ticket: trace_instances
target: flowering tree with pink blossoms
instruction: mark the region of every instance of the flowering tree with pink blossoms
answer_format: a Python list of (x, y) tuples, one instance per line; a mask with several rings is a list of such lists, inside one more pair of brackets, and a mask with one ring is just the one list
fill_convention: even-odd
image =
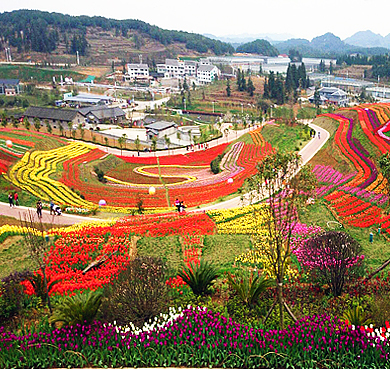
[(330, 287), (334, 296), (340, 296), (346, 281), (362, 263), (365, 255), (361, 255), (362, 248), (356, 240), (346, 233), (337, 231), (328, 231), (309, 239), (302, 245), (300, 249), (295, 251), (297, 258), (302, 264), (306, 268), (315, 275), (322, 278)]

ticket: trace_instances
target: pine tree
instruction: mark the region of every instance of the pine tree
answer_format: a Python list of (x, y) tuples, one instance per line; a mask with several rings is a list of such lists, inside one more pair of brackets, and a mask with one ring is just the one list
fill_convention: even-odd
[(227, 97), (230, 97), (231, 96), (231, 92), (230, 81), (228, 80), (227, 79), (226, 92)]
[(250, 96), (253, 96), (254, 94), (255, 88), (252, 81), (250, 77), (248, 79), (247, 90)]

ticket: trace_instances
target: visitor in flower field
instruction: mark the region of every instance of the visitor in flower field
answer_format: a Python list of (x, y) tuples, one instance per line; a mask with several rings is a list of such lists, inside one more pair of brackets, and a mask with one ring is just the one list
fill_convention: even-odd
[(180, 202), (178, 198), (177, 197), (174, 203), (175, 207), (176, 207), (178, 212), (180, 212)]
[(16, 191), (14, 194), (14, 202), (15, 206), (19, 206), (18, 195), (18, 194)]
[(37, 207), (37, 212), (38, 218), (40, 218), (41, 220), (42, 216), (42, 208), (43, 206), (41, 200), (38, 200), (36, 207)]
[(50, 200), (50, 215), (55, 214), (54, 209), (53, 211), (54, 205), (54, 204), (52, 200)]
[(179, 211), (180, 213), (185, 211), (186, 205), (185, 207), (184, 201), (180, 201), (179, 206)]
[(8, 196), (9, 203), (10, 207), (13, 207), (14, 205), (14, 201), (12, 193), (11, 192)]

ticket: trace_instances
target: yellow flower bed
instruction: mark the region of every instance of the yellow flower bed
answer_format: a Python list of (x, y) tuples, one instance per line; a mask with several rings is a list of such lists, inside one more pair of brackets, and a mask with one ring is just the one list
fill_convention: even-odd
[(262, 212), (266, 205), (262, 204), (260, 205), (252, 205), (239, 208), (216, 210), (212, 210), (207, 212), (213, 219), (216, 222), (218, 233), (237, 234), (250, 234), (262, 232), (264, 220)]
[[(8, 236), (25, 234), (30, 232), (38, 234), (42, 233), (38, 230), (33, 228), (21, 226), (11, 225), (4, 225), (0, 227), (0, 239), (4, 238)], [(46, 235), (46, 232), (43, 232), (43, 235)]]
[(86, 208), (94, 208), (97, 206), (91, 202), (84, 200), (62, 183), (49, 177), (56, 173), (58, 165), (67, 160), (85, 154), (91, 150), (92, 146), (82, 143), (73, 142), (69, 145), (48, 151), (38, 151), (28, 152), (10, 169), (9, 174), (4, 174), (5, 178), (12, 183), (21, 188), (44, 200), (52, 200), (61, 204), (69, 205)]
[[(247, 266), (263, 269), (264, 273), (271, 278), (275, 278), (275, 274), (272, 268), (271, 257), (270, 247), (268, 242), (269, 232), (266, 227), (265, 220), (267, 205), (263, 204), (248, 206), (234, 209), (214, 210), (207, 212), (214, 220), (217, 224), (218, 233), (227, 234), (247, 234), (252, 236), (253, 248), (235, 258), (236, 264), (243, 264)], [(298, 271), (290, 265), (290, 260), (287, 260), (286, 267), (286, 277), (293, 278), (298, 275)]]

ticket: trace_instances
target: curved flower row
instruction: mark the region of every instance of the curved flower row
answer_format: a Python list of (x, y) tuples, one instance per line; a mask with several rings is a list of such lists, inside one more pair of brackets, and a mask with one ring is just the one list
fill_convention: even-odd
[(50, 176), (56, 173), (58, 165), (68, 159), (76, 157), (85, 153), (92, 149), (89, 145), (74, 142), (66, 146), (56, 149), (44, 152), (40, 151), (27, 152), (20, 161), (15, 164), (10, 170), (8, 174), (4, 174), (5, 178), (12, 183), (21, 188), (28, 191), (38, 197), (47, 200), (52, 200), (61, 204), (71, 205), (83, 207), (95, 207), (95, 205), (89, 202), (84, 200), (62, 183), (50, 178)]

